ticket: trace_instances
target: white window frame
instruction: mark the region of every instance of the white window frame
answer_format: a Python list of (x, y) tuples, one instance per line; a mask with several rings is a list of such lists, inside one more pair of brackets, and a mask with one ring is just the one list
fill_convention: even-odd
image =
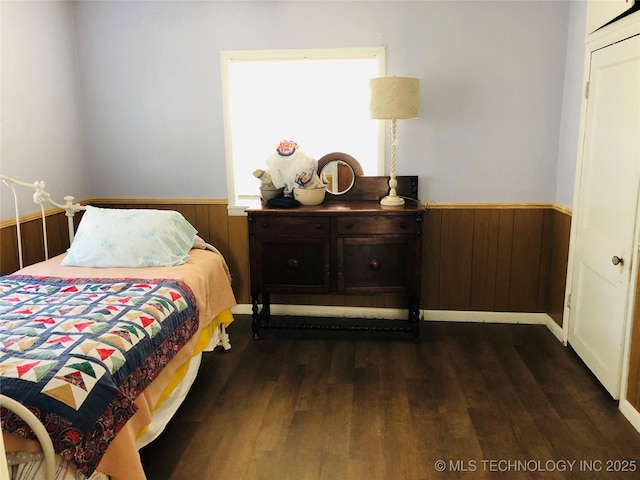
[[(303, 59), (377, 58), (378, 62), (378, 76), (385, 76), (386, 68), (386, 51), (384, 46), (373, 47), (336, 48), (324, 49), (294, 49), (272, 50), (238, 50), (221, 52), (221, 73), (222, 101), (224, 124), (224, 134), (226, 169), (228, 205), (228, 215), (233, 216), (241, 216), (246, 215), (245, 211), (252, 202), (248, 201), (242, 206), (235, 195), (234, 166), (229, 98), (229, 65), (232, 61)], [(385, 153), (386, 149), (385, 122), (381, 121), (378, 126), (377, 165), (377, 175), (383, 175), (385, 168)], [(259, 198), (256, 194), (256, 204)]]

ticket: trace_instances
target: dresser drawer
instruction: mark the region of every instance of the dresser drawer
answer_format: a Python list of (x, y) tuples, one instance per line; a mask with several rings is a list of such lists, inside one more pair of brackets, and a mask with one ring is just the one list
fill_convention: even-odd
[(310, 217), (304, 216), (260, 215), (256, 215), (254, 222), (254, 233), (261, 235), (278, 236), (285, 236), (289, 237), (296, 236), (329, 236), (331, 228), (329, 217), (315, 216)]
[(384, 215), (364, 216), (351, 215), (337, 218), (337, 231), (338, 235), (352, 235), (407, 234), (416, 234), (418, 227), (418, 223), (413, 215), (398, 215), (388, 216)]

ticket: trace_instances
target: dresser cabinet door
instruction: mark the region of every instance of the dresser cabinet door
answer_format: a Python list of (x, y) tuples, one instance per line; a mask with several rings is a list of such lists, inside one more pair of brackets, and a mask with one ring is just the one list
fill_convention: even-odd
[(338, 239), (337, 255), (338, 259), (338, 293), (359, 294), (392, 293), (405, 294), (412, 293), (414, 283), (411, 277), (415, 260), (415, 238), (409, 237), (346, 237)]
[(302, 294), (323, 293), (329, 292), (331, 287), (330, 256), (331, 223), (329, 217), (313, 216), (257, 215), (254, 220), (251, 245), (252, 291), (257, 292)]
[(262, 260), (262, 279), (265, 291), (275, 293), (324, 293), (330, 291), (330, 252), (328, 239), (318, 238), (279, 237), (274, 239), (264, 238), (261, 245), (259, 254)]

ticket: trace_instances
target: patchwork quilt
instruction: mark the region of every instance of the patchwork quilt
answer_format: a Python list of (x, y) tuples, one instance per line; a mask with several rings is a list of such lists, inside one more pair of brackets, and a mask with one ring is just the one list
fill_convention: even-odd
[[(0, 278), (0, 393), (15, 399), (30, 409), (45, 426), (53, 441), (55, 450), (88, 476), (94, 471), (111, 441), (136, 411), (135, 399), (198, 329), (198, 315), (195, 298), (187, 285), (176, 280), (94, 279), (68, 279), (11, 275)], [(0, 409), (1, 428), (27, 438), (34, 438), (30, 428), (8, 410)]]

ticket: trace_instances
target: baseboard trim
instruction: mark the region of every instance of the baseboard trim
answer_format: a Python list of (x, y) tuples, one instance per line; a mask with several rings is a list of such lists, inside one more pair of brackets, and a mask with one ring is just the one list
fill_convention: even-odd
[[(407, 314), (406, 310), (402, 309), (386, 308), (364, 307), (331, 306), (311, 305), (297, 305), (271, 304), (270, 310), (273, 315), (294, 316), (329, 317), (342, 318), (367, 318), (390, 319), (405, 318)], [(251, 304), (239, 304), (232, 308), (232, 313), (245, 314), (252, 314)]]
[(640, 412), (638, 412), (631, 403), (626, 400), (621, 400), (619, 403), (619, 409), (621, 412), (638, 432), (640, 432)]
[[(421, 319), (425, 321), (434, 321), (480, 323), (533, 324), (545, 325), (562, 342), (562, 330), (547, 313), (507, 312), (466, 311), (440, 310), (421, 310)], [(329, 317), (344, 318), (370, 318), (389, 319), (406, 318), (408, 312), (404, 309), (390, 308), (335, 306), (305, 305), (294, 305), (272, 304), (271, 311), (272, 315)], [(232, 309), (232, 313), (241, 314), (252, 314), (251, 305), (247, 304), (239, 304)]]
[(546, 324), (548, 315), (544, 313), (510, 312), (471, 311), (440, 310), (424, 310), (423, 314), (426, 321), (468, 322), (475, 323), (499, 323), (522, 324)]
[(547, 316), (547, 320), (545, 324), (554, 336), (565, 346), (567, 345), (566, 335), (562, 327), (558, 325), (554, 319), (550, 316), (546, 314), (543, 314)]

